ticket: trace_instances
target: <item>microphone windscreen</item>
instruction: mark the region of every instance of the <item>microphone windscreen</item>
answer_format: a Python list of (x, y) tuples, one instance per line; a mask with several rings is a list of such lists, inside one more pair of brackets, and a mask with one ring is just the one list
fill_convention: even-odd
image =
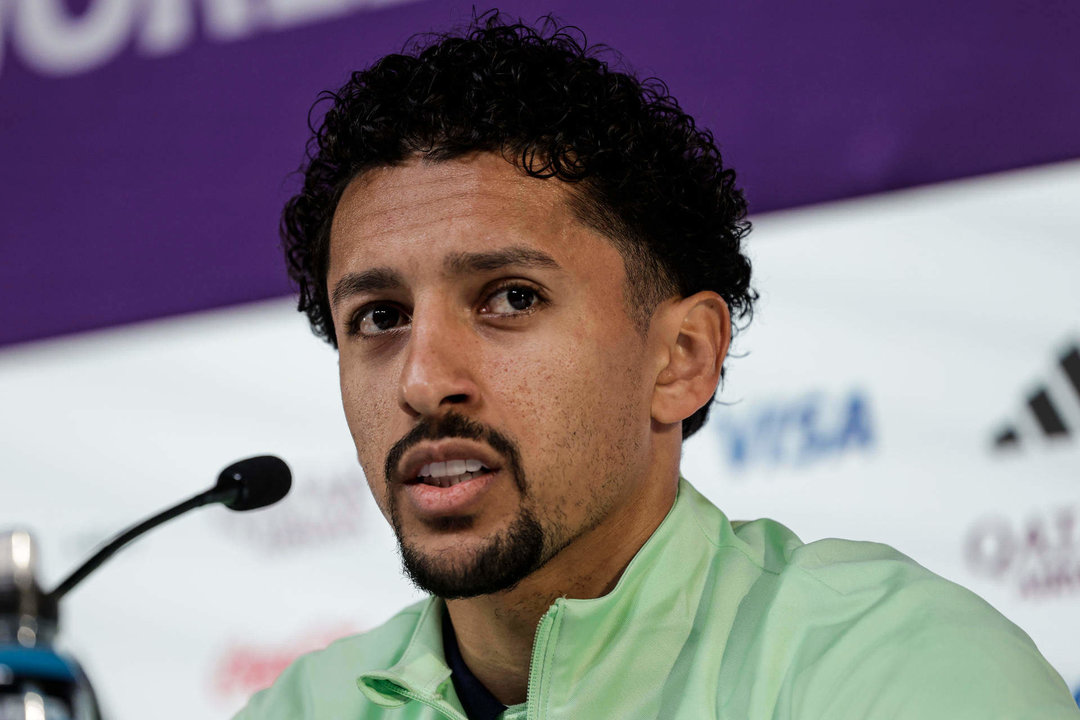
[(253, 457), (238, 461), (223, 470), (219, 475), (216, 488), (221, 489), (235, 489), (235, 495), (222, 503), (227, 507), (237, 511), (252, 510), (270, 505), (280, 500), (289, 492), (291, 485), (291, 473), (287, 463), (275, 456), (267, 455)]

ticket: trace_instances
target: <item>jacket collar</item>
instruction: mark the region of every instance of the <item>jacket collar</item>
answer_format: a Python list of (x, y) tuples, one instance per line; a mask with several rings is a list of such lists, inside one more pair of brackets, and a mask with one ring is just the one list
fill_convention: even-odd
[(388, 708), (399, 707), (414, 699), (426, 697), (433, 701), (444, 700), (444, 691), (452, 672), (445, 662), (441, 632), (441, 617), (446, 605), (440, 598), (431, 597), (422, 602), (422, 613), (404, 652), (398, 662), (384, 670), (367, 671), (358, 678), (358, 686), (367, 698), (378, 705)]
[[(649, 636), (672, 638), (690, 631), (715, 547), (741, 544), (726, 517), (684, 479), (680, 478), (676, 500), (665, 518), (635, 556), (612, 591), (602, 597), (590, 599), (558, 599), (549, 612), (562, 612), (561, 631), (547, 664), (558, 669), (559, 676), (580, 677), (597, 663), (622, 651), (620, 646), (649, 647)], [(357, 679), (360, 689), (371, 701), (386, 708), (399, 707), (414, 699), (438, 706), (453, 692), (449, 668), (445, 662), (441, 632), (441, 614), (446, 611), (444, 601), (431, 597), (424, 602), (419, 621), (400, 660), (389, 668), (366, 672)], [(651, 618), (649, 623), (634, 622), (633, 637), (627, 638), (630, 618)], [(644, 665), (670, 663), (670, 658), (654, 657)], [(588, 628), (588, 632), (574, 632), (576, 628)]]

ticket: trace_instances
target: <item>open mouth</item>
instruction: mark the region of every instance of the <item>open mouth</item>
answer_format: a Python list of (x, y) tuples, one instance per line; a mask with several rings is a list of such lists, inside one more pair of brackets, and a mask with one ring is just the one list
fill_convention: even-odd
[(412, 482), (436, 487), (447, 488), (491, 472), (481, 461), (474, 459), (465, 459), (463, 460), (451, 460), (426, 464), (420, 468), (416, 477)]

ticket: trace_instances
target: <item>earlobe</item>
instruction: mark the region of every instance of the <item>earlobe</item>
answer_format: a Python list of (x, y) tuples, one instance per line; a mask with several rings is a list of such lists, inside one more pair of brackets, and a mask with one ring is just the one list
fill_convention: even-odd
[(652, 405), (652, 416), (655, 421), (664, 424), (680, 423), (708, 402), (716, 390), (722, 366), (731, 338), (730, 316), (726, 302), (716, 292), (702, 291), (661, 309), (655, 328), (665, 349), (665, 360), (656, 377)]

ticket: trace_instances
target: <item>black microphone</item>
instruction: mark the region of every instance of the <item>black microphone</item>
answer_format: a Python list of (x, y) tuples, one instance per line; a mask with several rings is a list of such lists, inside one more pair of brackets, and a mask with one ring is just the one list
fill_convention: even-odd
[(209, 504), (220, 503), (235, 511), (245, 511), (265, 507), (283, 499), (291, 487), (291, 473), (287, 464), (278, 457), (266, 455), (248, 458), (234, 463), (223, 470), (219, 475), (215, 486), (132, 527), (117, 536), (74, 571), (54, 589), (43, 597), (44, 605), (54, 612), (59, 600), (122, 547), (140, 535), (153, 528), (192, 509)]
[(220, 472), (215, 487), (203, 494), (209, 496), (205, 503), (221, 502), (227, 507), (235, 511), (245, 511), (268, 506), (284, 498), (291, 488), (291, 473), (287, 464), (278, 457), (268, 455), (248, 458), (234, 463)]

